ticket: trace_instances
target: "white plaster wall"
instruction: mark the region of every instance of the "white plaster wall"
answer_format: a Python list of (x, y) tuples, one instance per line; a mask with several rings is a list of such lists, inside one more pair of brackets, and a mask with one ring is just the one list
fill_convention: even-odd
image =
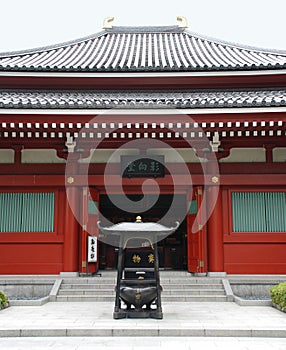
[(56, 150), (52, 149), (44, 150), (36, 149), (30, 150), (22, 150), (21, 158), (23, 163), (63, 163), (67, 162), (63, 159), (58, 157), (56, 153)]
[(1, 149), (0, 152), (0, 163), (3, 164), (13, 164), (14, 162), (14, 150), (10, 149)]
[(222, 163), (240, 162), (245, 163), (250, 162), (248, 163), (257, 162), (266, 162), (266, 156), (265, 149), (263, 148), (233, 148), (230, 150), (230, 154), (227, 158), (223, 158), (219, 161)]
[(282, 147), (280, 148), (274, 148), (273, 151), (273, 162), (286, 162), (286, 148), (282, 148)]
[(79, 162), (84, 163), (108, 163), (106, 162), (113, 163), (120, 163), (120, 159), (121, 155), (135, 155), (139, 154), (139, 150), (137, 149), (118, 149), (120, 150), (112, 149), (92, 149), (90, 155), (90, 157), (81, 159)]

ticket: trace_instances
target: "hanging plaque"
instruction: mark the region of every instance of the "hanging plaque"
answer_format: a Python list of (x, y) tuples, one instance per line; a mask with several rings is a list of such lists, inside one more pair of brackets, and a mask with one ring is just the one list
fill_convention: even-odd
[(130, 178), (135, 177), (165, 177), (164, 156), (152, 156), (152, 158), (148, 158), (148, 156), (140, 158), (137, 156), (121, 156), (121, 169), (122, 177), (126, 177)]
[(88, 262), (97, 262), (97, 237), (95, 236), (88, 236)]

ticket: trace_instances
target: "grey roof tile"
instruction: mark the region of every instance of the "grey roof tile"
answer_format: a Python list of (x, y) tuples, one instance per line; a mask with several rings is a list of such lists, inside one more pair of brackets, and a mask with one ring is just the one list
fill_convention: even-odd
[(108, 90), (104, 91), (69, 91), (55, 90), (51, 91), (15, 90), (0, 90), (0, 109), (85, 109), (119, 109), (178, 108), (182, 109), (191, 108), (218, 108), (247, 107), (282, 106), (286, 104), (286, 90), (262, 90), (242, 90), (188, 91), (184, 90), (173, 92), (163, 90), (145, 91), (112, 91)]
[(205, 37), (174, 26), (166, 27), (114, 27), (85, 38), (57, 45), (25, 51), (0, 54), (0, 70), (9, 71), (55, 71), (66, 72), (70, 71), (81, 72), (126, 72), (175, 71), (209, 71), (232, 70), (277, 69), (286, 68), (286, 51), (278, 51), (255, 48), (222, 41)]

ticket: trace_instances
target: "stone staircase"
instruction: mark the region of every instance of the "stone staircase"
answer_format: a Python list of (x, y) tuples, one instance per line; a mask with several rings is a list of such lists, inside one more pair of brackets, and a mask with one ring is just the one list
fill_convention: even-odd
[[(182, 271), (160, 271), (160, 279), (163, 290), (162, 295), (162, 302), (211, 302), (228, 301), (224, 286), (221, 278), (205, 277), (194, 277), (189, 273)], [(61, 283), (57, 294), (55, 300), (59, 302), (81, 302), (85, 301), (114, 302), (115, 297), (116, 271), (103, 271), (101, 277), (90, 277), (64, 278)]]

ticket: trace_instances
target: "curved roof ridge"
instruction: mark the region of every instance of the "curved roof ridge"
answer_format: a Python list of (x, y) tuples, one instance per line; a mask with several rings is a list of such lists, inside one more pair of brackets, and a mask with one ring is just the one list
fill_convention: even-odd
[(258, 51), (263, 53), (272, 54), (277, 54), (286, 55), (286, 50), (272, 49), (254, 46), (241, 43), (234, 42), (222, 39), (215, 38), (210, 36), (195, 32), (185, 29), (184, 32), (198, 38), (216, 43), (216, 44), (225, 45), (233, 47), (240, 49), (243, 49), (251, 51)]
[(80, 38), (62, 42), (55, 44), (46, 45), (46, 46), (37, 47), (29, 49), (25, 49), (13, 51), (4, 52), (0, 52), (0, 58), (5, 57), (20, 55), (31, 54), (39, 52), (53, 50), (53, 49), (57, 49), (68, 46), (78, 44), (82, 42), (91, 40), (99, 37), (106, 34), (108, 30), (101, 30), (103, 31), (86, 36)]
[(104, 29), (98, 32), (79, 38), (61, 42), (59, 43), (36, 47), (29, 49), (24, 49), (13, 51), (4, 52), (0, 52), (0, 57), (3, 56), (7, 57), (11, 56), (29, 54), (61, 48), (66, 46), (78, 44), (85, 41), (88, 41), (109, 33), (168, 33), (174, 32), (179, 33), (185, 33), (192, 36), (200, 39), (209, 41), (213, 42), (217, 44), (230, 46), (251, 51), (258, 51), (264, 53), (273, 54), (286, 55), (286, 50), (274, 49), (263, 47), (258, 47), (241, 43), (235, 42), (230, 41), (222, 39), (203, 34), (173, 25), (174, 26), (114, 26), (109, 29)]
[(131, 90), (118, 91), (104, 90), (99, 91), (95, 90), (74, 91), (64, 90), (14, 90), (8, 89), (0, 90), (0, 109), (74, 109), (108, 109), (112, 108), (117, 109), (154, 109), (159, 108), (188, 109), (221, 108), (229, 109), (234, 108), (283, 107), (286, 105), (286, 90), (282, 88), (278, 89), (274, 88), (269, 90), (263, 89), (230, 89), (206, 90), (180, 90), (176, 91), (164, 90), (145, 90), (140, 92)]
[(7, 57), (17, 55), (31, 54), (43, 51), (46, 51), (56, 49), (67, 46), (72, 45), (78, 44), (82, 42), (94, 39), (106, 34), (111, 33), (124, 33), (128, 32), (133, 33), (152, 33), (163, 32), (167, 33), (174, 32), (183, 32), (185, 28), (180, 28), (174, 25), (175, 26), (113, 26), (112, 28), (104, 29), (98, 32), (76, 39), (74, 39), (54, 44), (47, 45), (39, 47), (33, 47), (35, 48), (16, 50), (17, 51), (0, 52), (0, 57), (3, 56)]
[(234, 70), (279, 69), (286, 67), (286, 50), (265, 49), (226, 41), (199, 34), (177, 26), (115, 26), (94, 34), (77, 39), (53, 45), (26, 50), (4, 53), (0, 53), (0, 69), (6, 70), (47, 71), (129, 72), (172, 71), (203, 71)]
[(155, 33), (162, 32), (166, 33), (175, 32), (180, 32), (184, 31), (185, 28), (181, 28), (176, 25), (172, 25), (174, 26), (114, 26), (110, 29), (106, 29), (106, 31), (111, 32), (120, 32), (137, 33), (135, 32), (142, 33)]

